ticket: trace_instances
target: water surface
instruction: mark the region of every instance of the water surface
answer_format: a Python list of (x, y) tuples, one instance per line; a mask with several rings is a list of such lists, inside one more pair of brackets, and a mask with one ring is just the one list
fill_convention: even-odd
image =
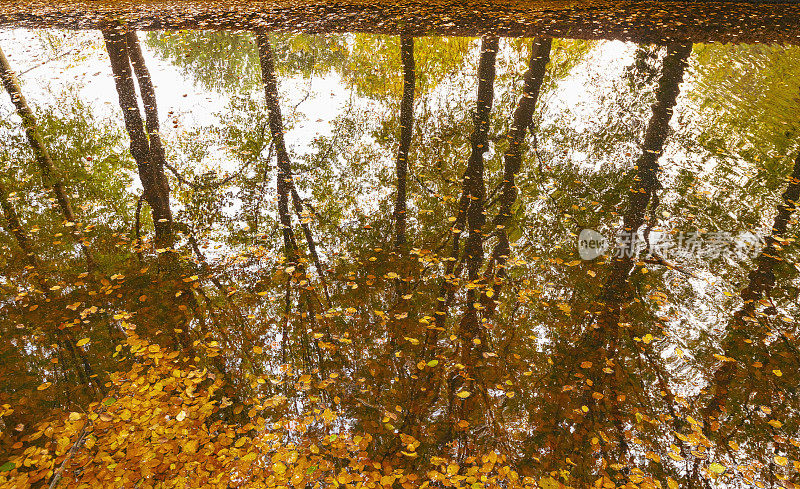
[(329, 3), (246, 3), (146, 2), (0, 2), (0, 46), (4, 51), (0, 159), (0, 484), (10, 487), (182, 487), (327, 486), (415, 487), (798, 487), (800, 456), (797, 201), (800, 196), (800, 62), (798, 8), (794, 2), (657, 2)]

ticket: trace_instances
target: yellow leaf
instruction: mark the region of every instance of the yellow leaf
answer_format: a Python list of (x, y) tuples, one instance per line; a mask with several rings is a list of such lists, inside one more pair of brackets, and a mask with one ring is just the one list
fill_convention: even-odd
[(257, 458), (257, 454), (253, 452), (251, 452), (246, 454), (242, 457), (242, 461), (248, 463), (253, 461)]
[(785, 457), (776, 455), (774, 458), (775, 462), (779, 465), (782, 466), (786, 466), (788, 462), (788, 459)]
[(679, 462), (684, 460), (684, 458), (682, 456), (675, 452), (670, 452), (669, 451), (668, 456), (674, 460)]
[(186, 417), (186, 412), (183, 410), (181, 410), (179, 414), (176, 416), (176, 420), (180, 422), (181, 421), (183, 421)]
[(542, 489), (560, 489), (564, 486), (555, 479), (551, 477), (547, 477), (540, 480), (539, 484)]
[(470, 396), (472, 394), (468, 391), (461, 391), (456, 394), (458, 398), (464, 399)]
[(45, 382), (37, 387), (37, 390), (42, 391), (47, 389), (53, 384), (50, 382)]
[(642, 340), (645, 344), (649, 344), (653, 339), (653, 338), (652, 334), (647, 333), (642, 339)]
[(196, 440), (190, 440), (182, 445), (183, 451), (187, 453), (195, 453), (197, 450), (198, 445), (198, 441)]
[(257, 354), (262, 354), (263, 352), (263, 348), (260, 346), (254, 346), (253, 348), (253, 352)]
[(80, 347), (81, 347), (89, 343), (91, 339), (87, 338), (83, 338), (77, 342), (77, 346)]
[(722, 465), (716, 462), (709, 465), (709, 470), (714, 473), (718, 474), (722, 474), (725, 472), (726, 468)]
[(775, 369), (772, 371), (775, 376), (780, 377), (783, 375), (781, 370), (779, 369)]
[(323, 419), (325, 420), (326, 424), (330, 424), (330, 423), (337, 418), (336, 414), (334, 413), (329, 409), (325, 409), (325, 410), (322, 415)]

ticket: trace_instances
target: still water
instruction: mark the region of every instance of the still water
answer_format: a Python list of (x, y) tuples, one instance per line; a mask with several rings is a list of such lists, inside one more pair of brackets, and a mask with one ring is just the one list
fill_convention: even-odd
[(699, 488), (800, 487), (800, 317), (796, 203), (800, 196), (800, 10), (794, 2), (545, 2), (537, 3), (247, 2), (239, 6), (190, 2), (0, 2), (0, 205), (0, 487), (586, 487)]

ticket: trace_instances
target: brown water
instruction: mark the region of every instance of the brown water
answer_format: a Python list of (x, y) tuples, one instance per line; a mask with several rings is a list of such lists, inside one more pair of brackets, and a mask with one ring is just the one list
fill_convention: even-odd
[(558, 2), (534, 3), (316, 3), (78, 2), (0, 2), (0, 44), (5, 54), (0, 126), (0, 486), (327, 487), (332, 485), (508, 487), (797, 487), (800, 446), (797, 201), (800, 196), (800, 57), (796, 3)]

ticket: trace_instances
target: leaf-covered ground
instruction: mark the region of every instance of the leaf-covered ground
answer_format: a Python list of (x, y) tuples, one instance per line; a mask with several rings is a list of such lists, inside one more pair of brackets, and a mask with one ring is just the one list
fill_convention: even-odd
[(241, 2), (219, 1), (155, 0), (134, 1), (0, 0), (0, 26), (16, 25), (33, 27), (96, 28), (111, 20), (125, 20), (131, 27), (141, 30), (168, 29), (261, 29), (308, 32), (351, 32), (465, 35), (472, 36), (490, 32), (511, 36), (545, 36), (585, 39), (614, 39), (641, 42), (652, 42), (673, 39), (690, 39), (697, 42), (766, 42), (795, 44), (800, 42), (800, 5), (793, 1), (667, 1), (561, 0), (532, 1), (508, 0), (487, 2), (478, 0), (392, 1), (261, 0)]

